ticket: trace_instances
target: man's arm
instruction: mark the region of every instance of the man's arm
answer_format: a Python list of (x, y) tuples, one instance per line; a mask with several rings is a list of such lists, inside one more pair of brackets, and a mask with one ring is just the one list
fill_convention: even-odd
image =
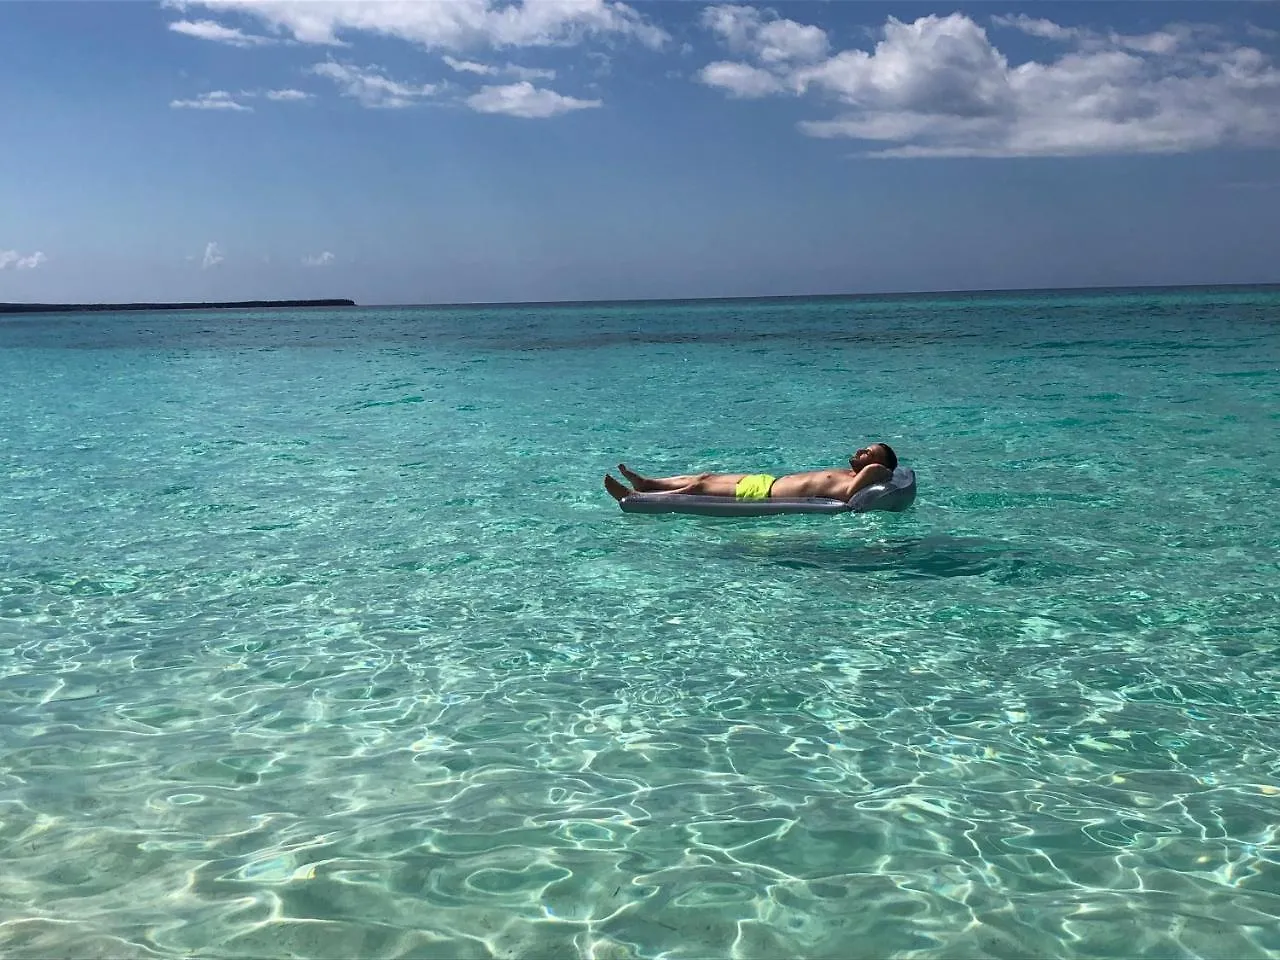
[(870, 464), (858, 472), (851, 482), (847, 484), (846, 490), (840, 494), (840, 499), (849, 500), (859, 491), (873, 485), (890, 482), (894, 472), (882, 464)]

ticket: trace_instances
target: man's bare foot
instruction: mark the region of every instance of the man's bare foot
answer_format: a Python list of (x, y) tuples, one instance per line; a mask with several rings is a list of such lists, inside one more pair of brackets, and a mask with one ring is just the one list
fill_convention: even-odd
[(650, 481), (646, 478), (632, 470), (625, 465), (620, 463), (618, 469), (628, 481), (630, 481), (637, 491), (645, 491), (650, 489)]
[(633, 492), (632, 490), (610, 475), (606, 474), (604, 480), (604, 486), (606, 490), (615, 500), (620, 501)]

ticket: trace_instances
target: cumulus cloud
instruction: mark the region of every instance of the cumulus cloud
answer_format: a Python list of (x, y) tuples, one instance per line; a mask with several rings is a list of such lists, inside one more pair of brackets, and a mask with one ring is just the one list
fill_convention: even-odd
[(822, 58), (828, 50), (828, 40), (825, 31), (816, 26), (800, 24), (792, 20), (780, 18), (774, 12), (754, 7), (734, 5), (723, 5), (705, 9), (702, 23), (719, 36), (733, 52), (750, 54), (765, 63), (776, 64), (813, 61)]
[(709, 64), (698, 73), (698, 79), (707, 85), (721, 89), (732, 97), (753, 98), (782, 92), (788, 88), (784, 74), (797, 65), (821, 60), (827, 52), (828, 40), (825, 31), (815, 26), (803, 25), (791, 20), (779, 18), (773, 11), (738, 5), (708, 7), (703, 13), (702, 24), (717, 35), (731, 52), (756, 60), (761, 65), (739, 62), (719, 61)]
[(711, 63), (699, 73), (700, 81), (737, 97), (812, 94), (841, 106), (838, 116), (799, 124), (808, 136), (853, 138), (873, 142), (877, 156), (1060, 156), (1124, 152), (1182, 152), (1231, 144), (1268, 145), (1280, 142), (1280, 71), (1260, 50), (1223, 40), (1216, 29), (1180, 24), (1138, 37), (1063, 27), (1050, 21), (1026, 16), (997, 18), (993, 24), (1068, 45), (1055, 59), (1011, 64), (978, 23), (962, 14), (924, 16), (908, 24), (889, 17), (873, 50), (853, 49), (817, 56), (818, 39), (793, 27), (766, 30), (784, 22), (768, 11), (726, 5), (705, 11), (703, 23), (743, 60)]
[(209, 269), (215, 267), (224, 261), (225, 258), (222, 250), (216, 242), (209, 241), (206, 246), (201, 263), (202, 269)]
[(509, 63), (502, 67), (478, 62), (459, 59), (446, 55), (442, 58), (446, 65), (457, 72), (474, 74), (482, 76), (509, 76), (519, 80), (554, 79), (557, 73), (552, 69), (530, 68)]
[(466, 104), (477, 112), (535, 119), (547, 118), (573, 111), (601, 106), (601, 100), (585, 100), (559, 94), (551, 90), (535, 87), (527, 80), (508, 85), (485, 86), (477, 93), (465, 99)]
[(329, 251), (324, 251), (317, 255), (304, 257), (302, 261), (305, 266), (314, 267), (326, 266), (334, 262), (335, 258), (334, 254)]
[(289, 88), (287, 89), (278, 89), (266, 91), (265, 95), (268, 100), (279, 102), (286, 102), (307, 100), (312, 98), (313, 94), (298, 90)]
[(364, 107), (393, 109), (407, 107), (437, 92), (439, 85), (409, 85), (390, 79), (377, 67), (360, 68), (330, 61), (310, 67), (310, 73), (330, 79), (337, 85), (342, 95), (358, 100)]
[(367, 2), (363, 0), (332, 0), (322, 3), (311, 0), (169, 0), (167, 5), (185, 10), (192, 7), (255, 18), (272, 30), (309, 44), (341, 44), (340, 34), (362, 32), (404, 39), (430, 49), (462, 50), (477, 46), (508, 47), (573, 45), (592, 35), (630, 37), (654, 49), (668, 41), (669, 35), (628, 6), (615, 0), (525, 0), (511, 4), (503, 0), (439, 0), (435, 2)]
[(204, 93), (195, 99), (175, 99), (170, 102), (170, 107), (177, 109), (221, 110), (229, 111), (250, 112), (252, 108), (238, 102), (231, 93), (221, 90)]
[(5, 270), (11, 266), (17, 270), (29, 270), (36, 269), (47, 261), (47, 257), (43, 252), (37, 251), (27, 255), (22, 254), (15, 250), (0, 250), (0, 270)]
[(169, 23), (168, 27), (172, 31), (196, 38), (242, 47), (260, 46), (274, 42), (271, 38), (248, 34), (237, 28), (231, 28), (214, 21), (205, 19), (193, 21), (183, 20)]

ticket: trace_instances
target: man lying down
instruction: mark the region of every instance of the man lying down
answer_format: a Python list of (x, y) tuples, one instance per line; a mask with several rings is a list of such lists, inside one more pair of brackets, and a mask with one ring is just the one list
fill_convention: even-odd
[(633, 493), (663, 493), (731, 497), (741, 501), (760, 501), (772, 498), (828, 498), (847, 501), (864, 488), (889, 481), (898, 462), (896, 454), (887, 443), (877, 442), (858, 450), (849, 461), (849, 468), (809, 471), (775, 477), (769, 474), (705, 473), (654, 478), (641, 475), (623, 464), (618, 464), (618, 470), (632, 485), (631, 489), (608, 473), (604, 479), (605, 490), (619, 502)]

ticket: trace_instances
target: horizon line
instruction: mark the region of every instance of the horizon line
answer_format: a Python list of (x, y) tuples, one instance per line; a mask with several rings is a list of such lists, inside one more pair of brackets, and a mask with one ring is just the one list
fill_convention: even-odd
[(1076, 286), (977, 288), (828, 293), (565, 299), (560, 300), (424, 301), (361, 303), (351, 298), (257, 298), (222, 301), (202, 301), (38, 302), (0, 301), (0, 314), (31, 312), (71, 312), (91, 310), (102, 312), (191, 311), (234, 308), (279, 309), (414, 309), (456, 309), (534, 307), (621, 306), (649, 304), (670, 304), (772, 302), (800, 300), (865, 300), (907, 298), (930, 298), (1045, 293), (1076, 293), (1081, 294), (1130, 291), (1185, 290), (1227, 290), (1280, 288), (1280, 280), (1215, 283), (1084, 285)]
[(553, 300), (522, 300), (393, 302), (356, 304), (356, 308), (451, 308), (569, 306), (747, 302), (799, 300), (875, 299), (882, 298), (966, 296), (1022, 293), (1099, 292), (1136, 290), (1227, 289), (1280, 287), (1280, 280), (1215, 283), (1085, 285), (1077, 286), (980, 288), (797, 294), (735, 295), (672, 297), (596, 298)]

